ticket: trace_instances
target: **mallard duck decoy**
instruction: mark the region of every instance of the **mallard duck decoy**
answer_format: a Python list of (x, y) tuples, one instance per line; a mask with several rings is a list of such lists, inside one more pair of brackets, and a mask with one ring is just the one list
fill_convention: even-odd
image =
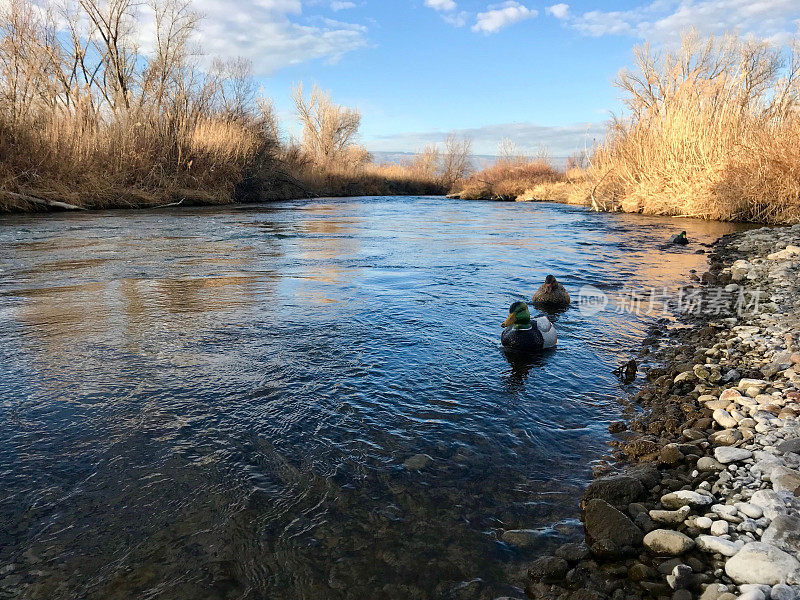
[(543, 283), (533, 296), (532, 301), (536, 304), (544, 304), (555, 307), (566, 307), (570, 305), (571, 301), (569, 294), (563, 285), (557, 281), (553, 275), (548, 275)]
[(671, 244), (684, 245), (688, 245), (689, 243), (687, 236), (686, 231), (682, 231), (681, 233), (672, 236), (669, 241)]
[(554, 348), (557, 344), (557, 333), (553, 325), (546, 316), (539, 317), (532, 322), (528, 306), (525, 302), (518, 301), (513, 303), (509, 309), (509, 315), (502, 325), (504, 329), (501, 336), (501, 342), (504, 347), (523, 352), (539, 352), (545, 349)]

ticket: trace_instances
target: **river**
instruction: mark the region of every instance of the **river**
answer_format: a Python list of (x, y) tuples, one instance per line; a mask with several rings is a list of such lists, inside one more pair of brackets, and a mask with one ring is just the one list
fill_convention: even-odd
[[(707, 258), (695, 250), (738, 227), (728, 224), (592, 212), (556, 204), (471, 202), (419, 197), (326, 199), (254, 206), (72, 214), (0, 216), (0, 597), (113, 599), (132, 598), (430, 599), (522, 596), (510, 586), (532, 558), (579, 534), (578, 498), (596, 463), (607, 455), (608, 424), (622, 415), (616, 399), (629, 391), (611, 372), (640, 345), (653, 318), (610, 307), (594, 316), (573, 308), (556, 316), (559, 349), (531, 360), (515, 360), (502, 353), (498, 338), (511, 301), (529, 298), (548, 273), (554, 273), (573, 294), (590, 284), (619, 299), (630, 289), (677, 289)], [(532, 529), (533, 546), (515, 548), (499, 538), (508, 529)], [(687, 248), (660, 248), (666, 238), (683, 229), (694, 243)], [(418, 453), (433, 459), (419, 470), (403, 464)]]

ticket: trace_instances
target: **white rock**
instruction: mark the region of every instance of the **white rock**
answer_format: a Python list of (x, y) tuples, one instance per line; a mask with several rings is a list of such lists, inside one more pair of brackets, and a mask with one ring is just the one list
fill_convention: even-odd
[(661, 504), (668, 509), (678, 509), (684, 506), (697, 506), (699, 507), (711, 505), (714, 501), (714, 497), (689, 490), (680, 490), (675, 492), (669, 493), (661, 497)]
[(729, 531), (729, 525), (727, 521), (722, 520), (718, 520), (713, 522), (710, 528), (710, 532), (712, 536), (721, 536), (726, 535)]
[(714, 521), (708, 517), (702, 516), (695, 519), (695, 523), (698, 528), (706, 530), (710, 529)]
[(774, 585), (782, 582), (792, 573), (800, 568), (800, 562), (794, 557), (772, 546), (759, 542), (753, 542), (746, 545), (735, 555), (726, 562), (725, 571), (728, 576), (739, 584), (753, 583), (770, 585)]
[(752, 495), (750, 499), (750, 503), (762, 508), (765, 517), (773, 521), (779, 515), (787, 513), (787, 509), (785, 504), (778, 496), (774, 490), (759, 490)]
[(720, 425), (724, 428), (732, 428), (737, 426), (738, 422), (728, 411), (722, 408), (719, 408), (713, 411), (713, 419)]
[(752, 589), (743, 593), (738, 596), (737, 600), (766, 600), (765, 594), (759, 589)]
[(743, 544), (734, 542), (723, 538), (711, 535), (699, 535), (696, 540), (697, 546), (700, 550), (711, 553), (718, 553), (728, 557), (733, 556), (742, 548)]
[(745, 460), (750, 458), (754, 455), (750, 450), (728, 446), (722, 446), (716, 448), (714, 452), (715, 453), (715, 457), (721, 464), (728, 464)]
[(763, 509), (757, 506), (750, 503), (741, 502), (735, 505), (738, 510), (747, 516), (753, 519), (760, 519), (763, 515)]

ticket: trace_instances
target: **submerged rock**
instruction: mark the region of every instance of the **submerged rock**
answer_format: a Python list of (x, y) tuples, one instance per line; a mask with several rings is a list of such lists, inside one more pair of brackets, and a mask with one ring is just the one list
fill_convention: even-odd
[(417, 454), (407, 459), (403, 464), (406, 468), (410, 470), (420, 470), (425, 468), (430, 465), (433, 461), (432, 457), (426, 454)]
[(625, 515), (603, 500), (599, 499), (592, 499), (587, 503), (584, 515), (584, 523), (588, 545), (593, 553), (602, 556), (614, 556), (625, 552), (642, 544), (643, 532)]

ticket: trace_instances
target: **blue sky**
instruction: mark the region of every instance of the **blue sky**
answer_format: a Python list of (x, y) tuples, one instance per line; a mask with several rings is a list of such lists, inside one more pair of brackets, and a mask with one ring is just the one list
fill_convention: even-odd
[(633, 45), (648, 39), (655, 46), (674, 44), (682, 29), (693, 25), (706, 34), (736, 30), (783, 45), (799, 29), (800, 0), (671, 0), (551, 3), (528, 0), (275, 0), (196, 0), (196, 7), (205, 14), (202, 39), (204, 52), (213, 55), (244, 56), (252, 60), (256, 76), (266, 95), (271, 96), (287, 131), (293, 131), (290, 89), (300, 81), (330, 90), (335, 101), (360, 108), (363, 115), (361, 141), (371, 151), (412, 151), (442, 139), (451, 131), (473, 136), (475, 154), (493, 154), (499, 140), (508, 136), (528, 152), (545, 143), (555, 157), (571, 154), (602, 135), (610, 111), (620, 112), (619, 92), (611, 84), (618, 70), (630, 63)]

